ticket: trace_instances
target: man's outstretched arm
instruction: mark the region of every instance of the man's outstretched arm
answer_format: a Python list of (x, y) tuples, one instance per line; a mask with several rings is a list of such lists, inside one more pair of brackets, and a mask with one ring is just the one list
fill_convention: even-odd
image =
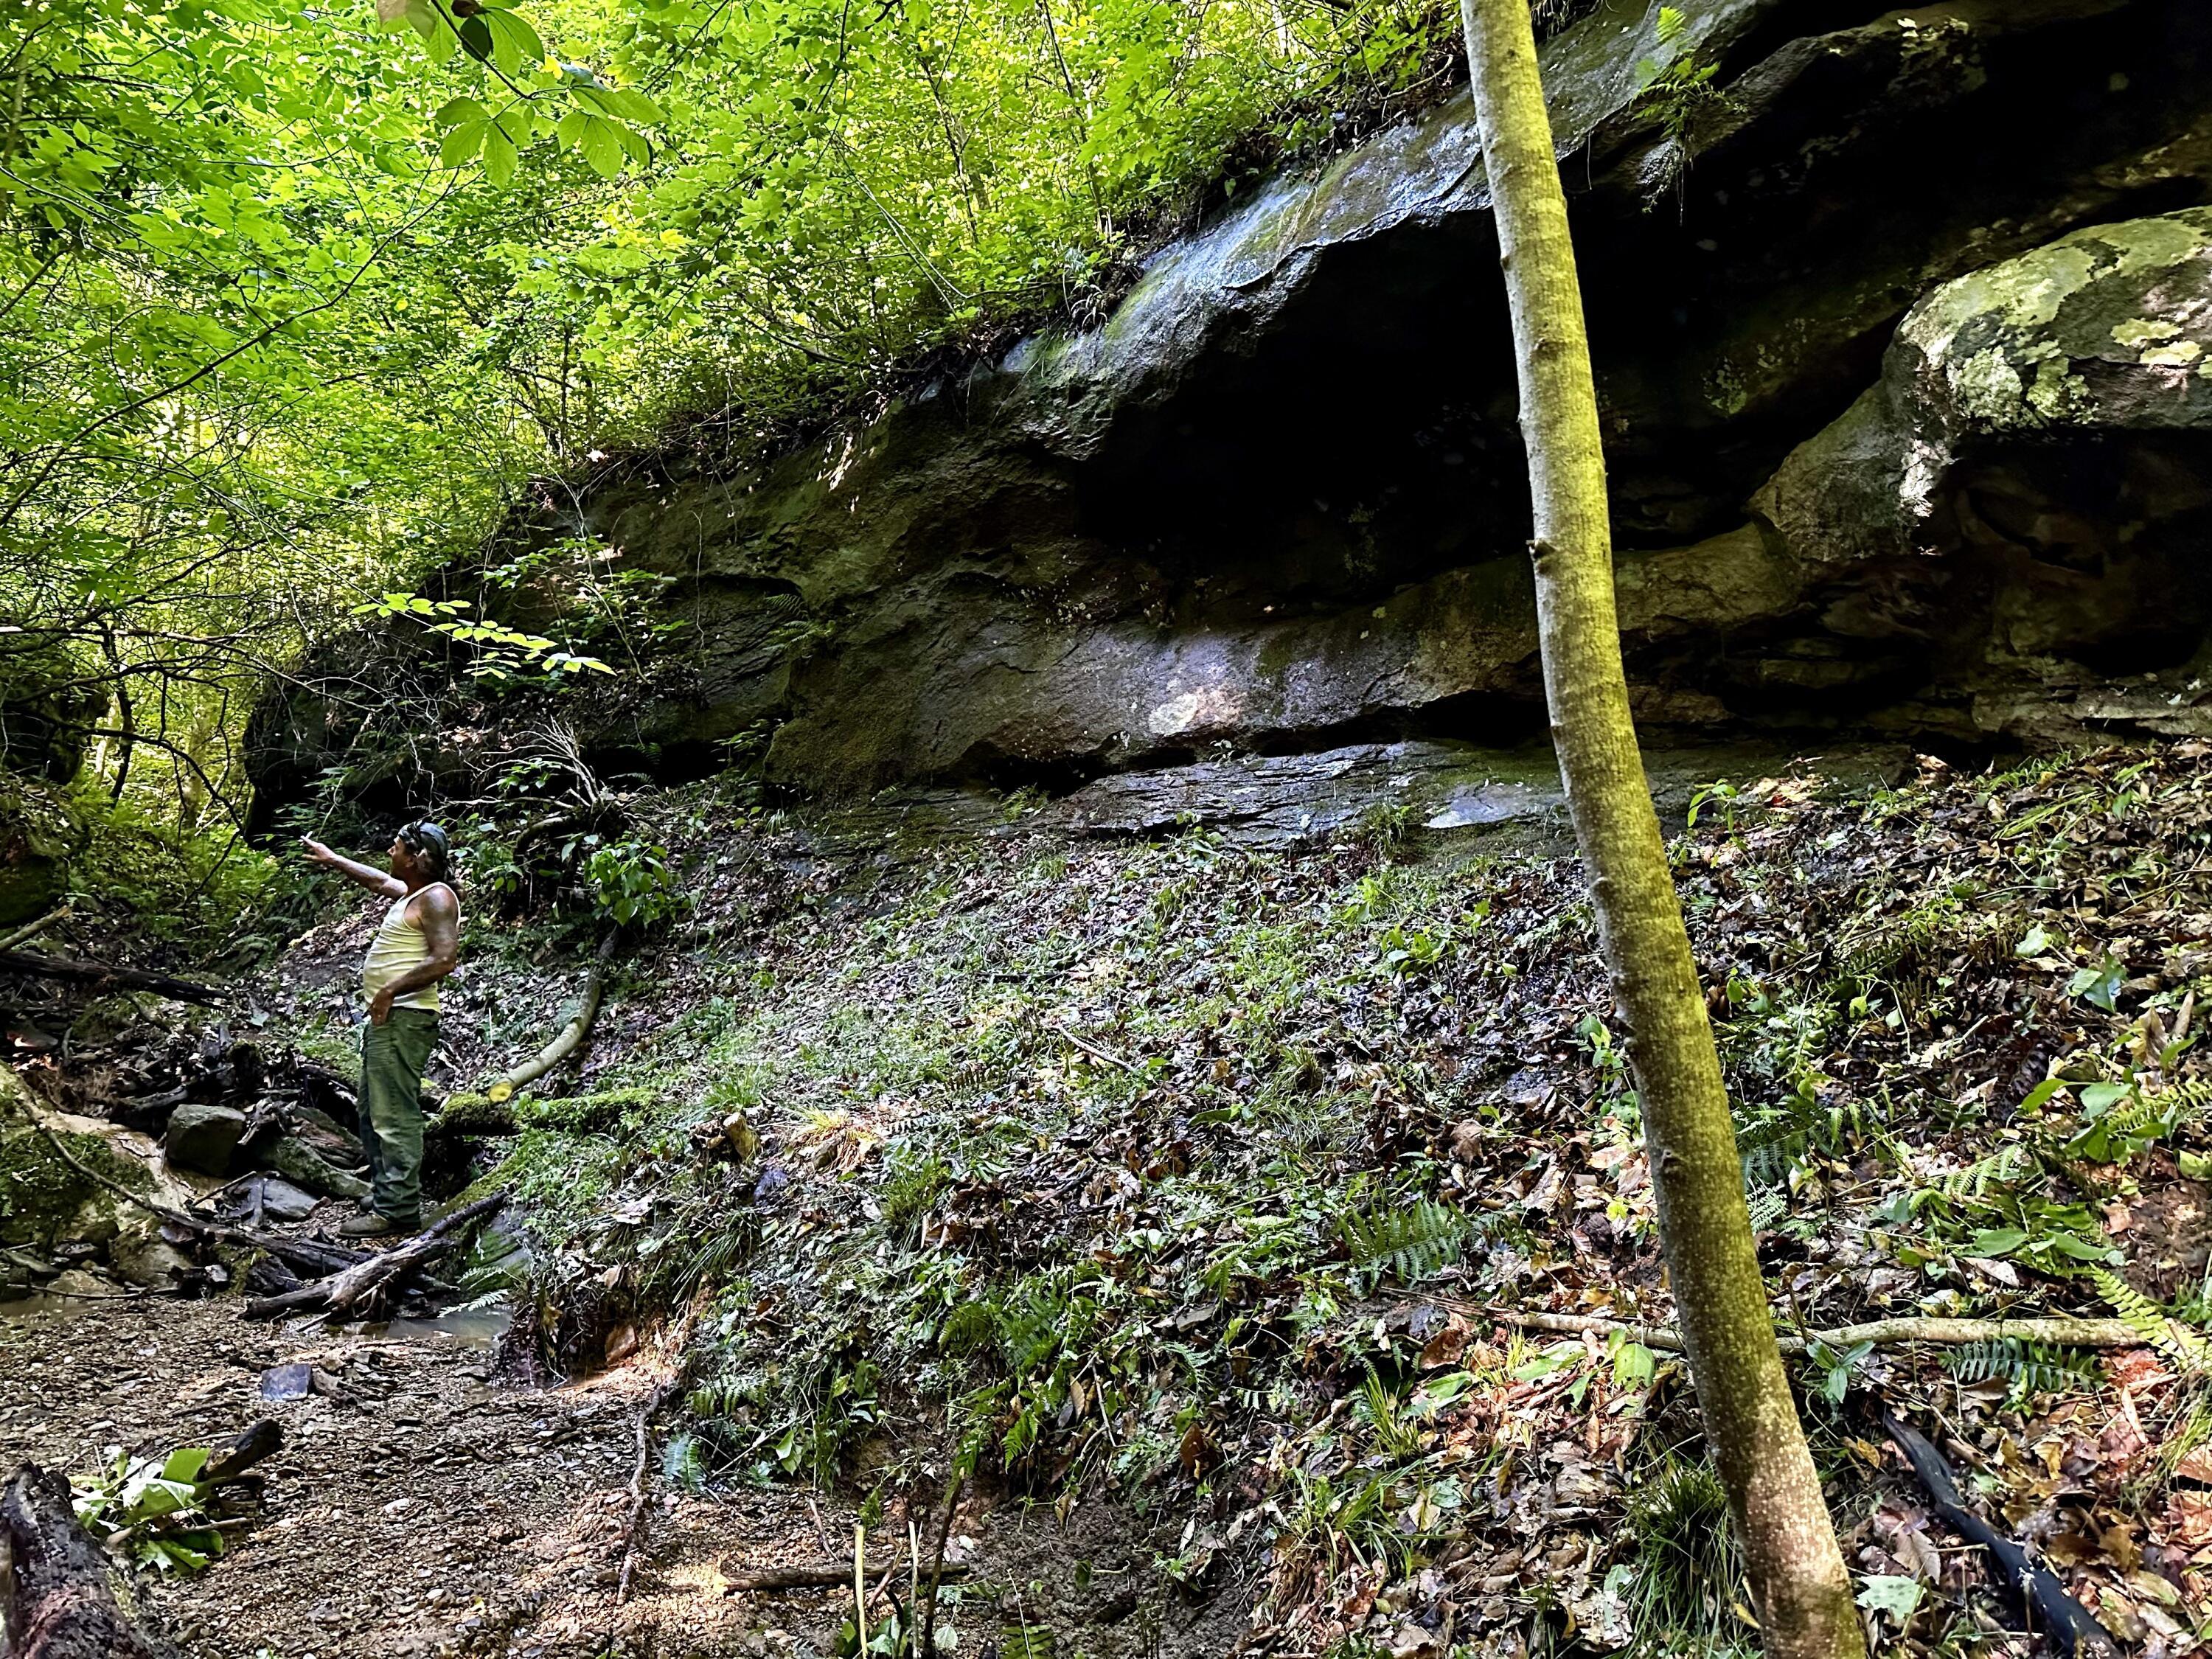
[(404, 883), (389, 872), (345, 857), (311, 837), (302, 836), (301, 841), (309, 860), (335, 869), (369, 890), (394, 897), (404, 895), (408, 890)]

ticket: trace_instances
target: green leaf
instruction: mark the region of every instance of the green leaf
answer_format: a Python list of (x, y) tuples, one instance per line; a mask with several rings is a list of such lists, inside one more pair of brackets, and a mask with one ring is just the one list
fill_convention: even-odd
[(592, 117), (581, 109), (572, 108), (562, 117), (556, 128), (556, 143), (563, 149), (574, 149), (580, 144)]
[(604, 179), (612, 179), (621, 173), (623, 159), (623, 148), (614, 125), (599, 117), (586, 115), (586, 123), (579, 145), (580, 151), (589, 166)]
[(2080, 969), (2069, 980), (2068, 993), (2109, 1012), (2116, 1011), (2118, 999), (2124, 980), (2124, 971), (2118, 961), (2108, 955), (2099, 967)]
[(481, 62), (489, 59), (492, 56), (493, 45), (490, 27), (483, 15), (477, 14), (462, 20), (457, 27), (460, 43), (471, 56)]
[(2033, 1114), (2068, 1085), (2063, 1079), (2047, 1079), (2034, 1088), (2022, 1101), (2019, 1109), (2023, 1114)]
[(2115, 1104), (2131, 1097), (2134, 1092), (2134, 1085), (2128, 1084), (2096, 1083), (2085, 1085), (2080, 1090), (2078, 1097), (2085, 1111), (2094, 1115), (2102, 1114)]
[(1651, 1350), (1633, 1341), (1624, 1341), (1614, 1350), (1613, 1356), (1615, 1385), (1622, 1389), (1635, 1389), (1648, 1386), (1656, 1376), (1656, 1358)]
[(459, 39), (441, 16), (426, 8), (420, 13), (410, 5), (407, 18), (422, 39), (425, 53), (433, 64), (442, 66), (452, 60), (459, 50)]
[(489, 127), (486, 121), (472, 120), (453, 128), (441, 140), (439, 154), (440, 166), (447, 168), (457, 168), (475, 156), (483, 143)]
[(547, 55), (544, 43), (530, 23), (514, 10), (487, 10), (478, 15), (488, 27), (493, 46), (495, 62), (508, 75), (518, 74), (525, 65), (540, 64)]
[(2124, 1259), (2122, 1253), (2107, 1246), (2101, 1246), (2069, 1231), (2056, 1233), (2043, 1242), (2051, 1249), (2060, 1254), (2077, 1261), (2117, 1264)]
[(2014, 957), (2025, 959), (2048, 954), (2058, 946), (2060, 941), (2053, 938), (2039, 921), (2033, 925), (2014, 949)]
[(493, 184), (503, 186), (511, 181), (517, 170), (517, 146), (495, 124), (486, 131), (483, 140), (483, 160), (486, 175)]
[(188, 1485), (196, 1481), (212, 1454), (210, 1447), (182, 1447), (172, 1452), (161, 1470), (161, 1478), (165, 1480)]
[(2030, 1235), (2024, 1231), (2012, 1228), (1988, 1229), (1978, 1232), (1966, 1246), (1968, 1253), (1975, 1256), (1987, 1258), (2002, 1257), (2016, 1251), (2028, 1242)]
[(439, 108), (433, 117), (433, 125), (442, 131), (471, 120), (480, 121), (488, 118), (488, 113), (482, 103), (475, 98), (463, 95), (453, 98)]

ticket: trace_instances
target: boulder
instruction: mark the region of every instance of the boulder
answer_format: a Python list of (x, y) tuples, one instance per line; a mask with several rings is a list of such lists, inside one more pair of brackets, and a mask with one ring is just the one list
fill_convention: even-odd
[(163, 1145), (168, 1161), (176, 1167), (219, 1177), (228, 1176), (247, 1123), (245, 1113), (225, 1105), (187, 1103), (175, 1108), (169, 1119)]
[[(2198, 488), (2193, 313), (2150, 292), (2188, 234), (2172, 226), (2097, 254), (2095, 228), (2212, 198), (2212, 9), (2164, 0), (1962, 0), (1902, 14), (1869, 0), (1681, 0), (1682, 33), (1662, 44), (1646, 0), (1599, 0), (1542, 47), (1546, 85), (1568, 175), (1606, 432), (1631, 674), (1646, 722), (1709, 735), (1770, 727), (1919, 739), (2015, 728), (2003, 700), (2052, 711), (2057, 725), (2173, 724), (2130, 679), (2150, 643), (2178, 662), (2203, 638), (2193, 600), (2172, 608), (2134, 550), (2007, 564), (1992, 542), (2064, 544), (2084, 507), (2185, 538)], [(737, 739), (786, 790), (852, 799), (924, 782), (1078, 787), (1105, 772), (1424, 737), (1510, 749), (1544, 731), (1526, 570), (1526, 471), (1486, 173), (1464, 95), (1378, 133), (1319, 168), (1286, 170), (1158, 253), (1103, 320), (1053, 327), (778, 454), (730, 458), (711, 423), (570, 480), (584, 528), (666, 586), (679, 649), (565, 706), (596, 765), (680, 777), (717, 769)], [(339, 764), (357, 795), (399, 800), (428, 772), (484, 772), (502, 750), (497, 717), (455, 682), (443, 738), (368, 759), (346, 750), (363, 717), (337, 687), (447, 672), (406, 623), (349, 641), (257, 712), (248, 748), (264, 815)], [(1688, 55), (1726, 94), (1684, 116), (1647, 92), (1651, 59)], [(1902, 436), (1924, 428), (1937, 483), (1916, 506), (1892, 475)], [(1917, 568), (1899, 546), (1955, 525), (1962, 556)], [(513, 524), (508, 544), (577, 534), (567, 507)], [(2049, 332), (2027, 281), (2075, 282)], [(1907, 374), (1898, 353), (1953, 365)], [(2003, 648), (1959, 650), (1972, 627)]]
[(157, 1238), (131, 1248), (118, 1249), (111, 1246), (110, 1264), (116, 1276), (129, 1285), (165, 1290), (194, 1271), (197, 1265), (191, 1255), (167, 1241)]
[(309, 1193), (358, 1200), (369, 1196), (369, 1183), (336, 1166), (304, 1139), (293, 1134), (279, 1137), (263, 1152), (263, 1161), (267, 1167)]
[(303, 1220), (313, 1212), (318, 1200), (315, 1196), (278, 1177), (272, 1176), (261, 1178), (259, 1195), (263, 1214), (273, 1219), (287, 1222)]
[(70, 862), (85, 843), (85, 828), (64, 789), (46, 779), (24, 775), (0, 768), (0, 929), (32, 920), (53, 908), (67, 892)]
[(2212, 710), (2203, 707), (2197, 666), (2212, 625), (2212, 574), (2200, 552), (2212, 519), (2212, 209), (2196, 209), (2084, 229), (1934, 289), (1899, 326), (1879, 380), (1830, 427), (1792, 453), (1752, 504), (1821, 609), (1830, 638), (1853, 647), (1929, 660), (1921, 716), (1943, 699), (1961, 728), (2033, 739), (2112, 726), (2179, 735), (2212, 735)]
[(10, 1068), (0, 1065), (0, 1245), (50, 1246), (63, 1241), (105, 1244), (112, 1256), (130, 1255), (157, 1240), (161, 1222), (149, 1210), (126, 1201), (57, 1156), (40, 1128), (55, 1137), (78, 1164), (155, 1204), (181, 1210), (196, 1194), (163, 1168), (159, 1146), (149, 1138), (98, 1120), (54, 1111), (38, 1100)]

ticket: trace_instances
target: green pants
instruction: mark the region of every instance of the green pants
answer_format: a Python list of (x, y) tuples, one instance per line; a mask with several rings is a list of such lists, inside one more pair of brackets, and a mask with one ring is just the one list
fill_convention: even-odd
[(368, 1024), (363, 1034), (359, 1131), (369, 1161), (373, 1206), (377, 1214), (410, 1227), (419, 1222), (424, 1122), (420, 1103), (420, 1079), (438, 1035), (438, 1015), (428, 1010), (396, 1007), (385, 1024)]

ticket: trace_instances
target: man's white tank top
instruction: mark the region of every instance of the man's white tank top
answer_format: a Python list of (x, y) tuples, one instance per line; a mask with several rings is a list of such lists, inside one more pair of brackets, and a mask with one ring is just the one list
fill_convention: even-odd
[[(373, 999), (386, 985), (429, 960), (432, 954), (422, 927), (406, 917), (407, 906), (417, 894), (407, 894), (394, 900), (373, 939), (362, 969), (363, 994)], [(396, 994), (392, 1006), (437, 1012), (441, 1006), (439, 981)], [(416, 892), (429, 891), (428, 885)]]

